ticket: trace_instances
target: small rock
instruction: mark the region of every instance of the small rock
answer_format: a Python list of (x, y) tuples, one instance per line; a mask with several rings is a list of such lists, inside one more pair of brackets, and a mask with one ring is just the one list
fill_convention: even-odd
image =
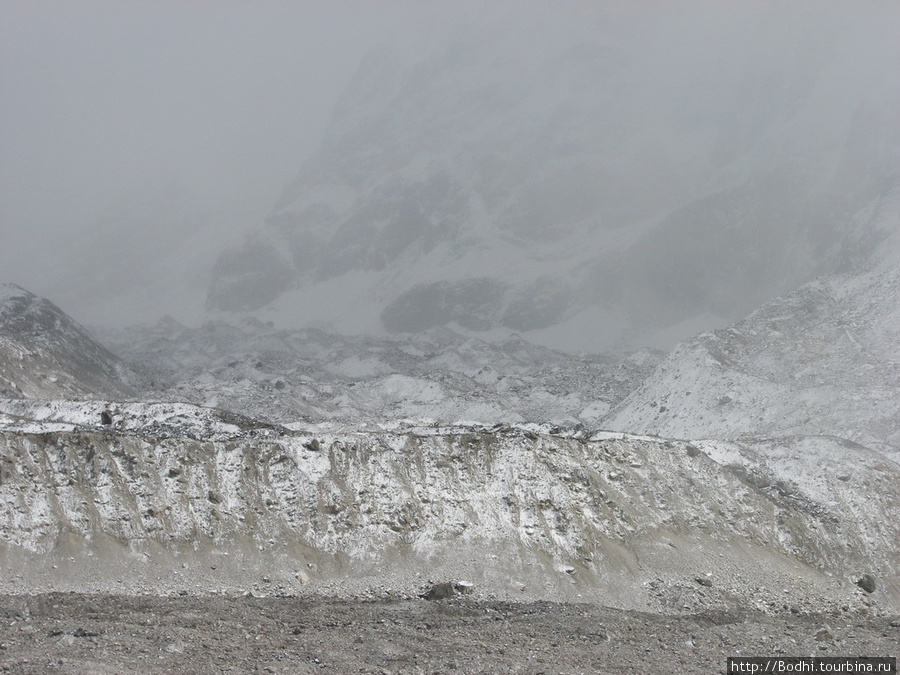
[(112, 413), (108, 410), (103, 410), (100, 415), (101, 424), (107, 426), (111, 425), (113, 422)]
[(217, 504), (222, 503), (223, 499), (222, 495), (216, 491), (210, 490), (207, 495), (207, 498), (210, 503)]
[(473, 582), (462, 580), (455, 582), (454, 586), (455, 592), (466, 595), (474, 593), (475, 585)]
[(320, 444), (318, 440), (314, 438), (305, 444), (306, 448), (317, 453), (320, 449)]
[(455, 595), (456, 591), (453, 583), (445, 582), (434, 585), (426, 592), (419, 597), (431, 601), (447, 599)]
[(865, 574), (854, 583), (867, 593), (873, 593), (876, 589), (876, 583), (875, 579), (871, 574)]
[(712, 586), (712, 582), (709, 578), (705, 577), (697, 577), (695, 580), (699, 585), (707, 587), (711, 587)]
[(824, 626), (815, 633), (814, 638), (816, 642), (834, 641), (834, 636), (831, 632), (829, 626)]

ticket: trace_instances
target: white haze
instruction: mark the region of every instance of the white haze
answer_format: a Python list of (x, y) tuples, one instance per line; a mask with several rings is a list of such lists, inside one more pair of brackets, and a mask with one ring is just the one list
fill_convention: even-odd
[[(842, 52), (845, 71), (831, 74), (831, 92), (818, 91), (826, 123), (853, 114), (855, 101), (896, 83), (900, 14), (895, 2), (816, 2), (785, 0), (778, 2), (494, 2), (490, 3), (371, 1), (304, 2), (98, 1), (38, 2), (7, 0), (0, 11), (0, 281), (12, 281), (55, 300), (81, 321), (111, 325), (153, 320), (168, 312), (193, 325), (200, 321), (209, 274), (217, 255), (264, 219), (326, 134), (331, 111), (361, 62), (379, 47), (410, 63), (452, 38), (517, 45), (519, 29), (542, 37), (520, 46), (521, 56), (507, 60), (511, 78), (526, 78), (547, 49), (561, 51), (569, 39), (581, 43), (600, 27), (640, 25), (641, 49), (662, 54), (647, 61), (662, 65), (671, 49), (674, 62), (698, 65), (688, 88), (675, 87), (666, 68), (624, 73), (621, 86), (642, 91), (654, 106), (691, 111), (684, 101), (709, 101), (709, 110), (722, 109), (724, 75), (741, 65), (711, 60), (729, 43), (787, 60), (803, 58), (808, 47)], [(744, 16), (749, 27), (773, 7), (793, 21), (781, 32), (736, 31)], [(805, 159), (818, 160), (803, 128)], [(821, 129), (822, 148), (828, 149), (830, 128)], [(616, 39), (626, 44), (632, 35), (624, 31)], [(664, 138), (676, 148), (685, 138)], [(747, 110), (767, 103), (750, 100)], [(791, 87), (790, 78), (772, 85)], [(765, 110), (747, 119), (764, 119)]]
[[(58, 300), (80, 319), (114, 324), (153, 318), (166, 311), (185, 314), (202, 308), (202, 289), (172, 289), (170, 264), (136, 271), (144, 283), (133, 298), (134, 306), (96, 307), (102, 296), (66, 297), (66, 274), (73, 269), (106, 283), (94, 262), (110, 260), (105, 247), (129, 248), (134, 259), (142, 260), (142, 249), (168, 245), (174, 229), (190, 240), (193, 228), (202, 231), (206, 241), (186, 252), (206, 273), (220, 248), (267, 213), (283, 187), (320, 140), (335, 100), (365, 53), (391, 36), (409, 34), (420, 24), (422, 12), (410, 2), (244, 2), (72, 0), (10, 0), (0, 7), (0, 277)], [(159, 222), (154, 213), (157, 202), (174, 222)]]

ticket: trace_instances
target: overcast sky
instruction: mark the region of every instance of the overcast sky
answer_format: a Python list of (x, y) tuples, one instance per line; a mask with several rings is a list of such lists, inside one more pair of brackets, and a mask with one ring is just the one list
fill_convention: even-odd
[(200, 206), (226, 215), (222, 228), (236, 230), (243, 220), (261, 220), (320, 139), (336, 98), (366, 52), (384, 40), (409, 38), (421, 28), (422, 4), (397, 0), (283, 1), (140, 0), (132, 3), (115, 0), (4, 0), (0, 9), (0, 277), (41, 291), (44, 274), (34, 246), (95, 218), (112, 204), (141, 200), (158, 189), (175, 184)]

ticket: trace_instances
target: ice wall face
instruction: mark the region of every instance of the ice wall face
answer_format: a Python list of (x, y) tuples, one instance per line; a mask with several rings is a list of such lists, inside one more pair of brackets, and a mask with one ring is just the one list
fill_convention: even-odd
[[(268, 310), (288, 322), (334, 326), (340, 330), (417, 331), (452, 322), (471, 330), (541, 331), (590, 313), (618, 326), (596, 336), (598, 346), (705, 315), (735, 319), (777, 293), (789, 290), (818, 273), (869, 261), (878, 241), (861, 235), (878, 204), (898, 183), (900, 124), (895, 113), (900, 81), (882, 65), (898, 55), (870, 11), (844, 16), (841, 9), (729, 7), (688, 10), (663, 26), (640, 13), (594, 16), (578, 28), (553, 19), (538, 28), (516, 18), (500, 31), (486, 28), (405, 55), (386, 53), (368, 62), (337, 108), (328, 138), (244, 247), (222, 255), (210, 288), (209, 307), (232, 311)], [(880, 24), (898, 21), (888, 12)]]

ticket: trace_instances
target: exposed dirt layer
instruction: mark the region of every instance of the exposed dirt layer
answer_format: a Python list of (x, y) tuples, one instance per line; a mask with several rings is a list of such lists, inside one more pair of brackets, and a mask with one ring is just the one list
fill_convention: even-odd
[(349, 601), (215, 596), (119, 596), (71, 594), (0, 596), (0, 671), (16, 673), (466, 673), (724, 673), (726, 657), (740, 655), (897, 656), (900, 651), (900, 619), (842, 612), (826, 615), (710, 613), (679, 617), (654, 615), (579, 604), (489, 602), (459, 597), (448, 600)]

